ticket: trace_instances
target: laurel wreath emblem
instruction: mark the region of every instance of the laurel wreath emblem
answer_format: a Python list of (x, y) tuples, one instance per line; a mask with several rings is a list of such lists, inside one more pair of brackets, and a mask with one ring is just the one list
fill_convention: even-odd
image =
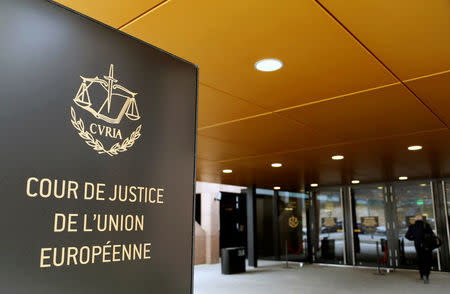
[(72, 124), (77, 131), (79, 136), (84, 139), (85, 143), (91, 147), (100, 154), (107, 154), (110, 156), (114, 156), (119, 154), (119, 152), (124, 152), (133, 146), (135, 142), (141, 135), (140, 130), (141, 132), (142, 125), (139, 125), (134, 132), (132, 132), (130, 136), (126, 138), (121, 142), (116, 143), (108, 149), (105, 149), (104, 145), (97, 139), (94, 138), (90, 132), (85, 130), (84, 122), (80, 117), (77, 121), (75, 110), (71, 106), (71, 120)]

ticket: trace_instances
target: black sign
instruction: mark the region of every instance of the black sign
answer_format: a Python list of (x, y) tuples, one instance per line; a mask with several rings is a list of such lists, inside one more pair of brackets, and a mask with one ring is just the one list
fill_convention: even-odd
[(0, 216), (0, 293), (94, 294), (153, 293), (192, 293), (192, 221), (195, 162), (197, 67), (144, 43), (47, 1), (1, 0), (0, 5), (0, 98), (0, 128), (2, 136), (0, 143), (0, 187), (1, 195)]
[(322, 219), (321, 217), (321, 222), (322, 226), (321, 231), (323, 233), (329, 233), (336, 232), (340, 229), (342, 229), (342, 227), (339, 227), (338, 222), (336, 217), (323, 217)]
[(335, 217), (323, 217), (322, 220), (322, 226), (325, 227), (329, 228), (336, 227), (337, 225), (337, 218)]
[(378, 216), (368, 216), (364, 217), (361, 217), (361, 224), (362, 232), (365, 233), (373, 233), (377, 231), (377, 227), (379, 226)]

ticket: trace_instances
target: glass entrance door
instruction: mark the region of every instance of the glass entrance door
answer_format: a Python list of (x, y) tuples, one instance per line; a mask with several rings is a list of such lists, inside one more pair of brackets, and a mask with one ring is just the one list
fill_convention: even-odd
[(345, 264), (345, 239), (343, 223), (343, 207), (341, 189), (332, 189), (328, 190), (324, 190), (316, 191), (313, 199), (315, 208), (314, 211), (314, 221), (315, 227), (313, 240), (314, 240), (313, 250), (314, 252), (314, 261), (319, 262), (341, 264)]
[(308, 246), (307, 233), (307, 225), (306, 206), (309, 195), (302, 193), (298, 193), (279, 191), (279, 206), (278, 204), (279, 211), (278, 219), (279, 231), (279, 247), (281, 250), (283, 256), (289, 260), (294, 261), (303, 261), (307, 259)]
[[(414, 218), (416, 214), (421, 214), (436, 234), (436, 227), (432, 189), (429, 181), (428, 182), (393, 184), (392, 194), (393, 205), (392, 210), (395, 217), (392, 228), (394, 233), (394, 242), (393, 246), (395, 262), (397, 267), (408, 268), (416, 268), (417, 264), (414, 242), (406, 239), (405, 235), (409, 226), (414, 223)], [(433, 250), (433, 270), (438, 270), (438, 250)]]
[[(437, 224), (442, 236), (443, 229), (450, 232), (450, 182), (445, 184), (444, 189), (447, 198), (441, 200), (442, 194), (436, 194), (436, 200), (432, 190), (436, 188), (430, 181), (409, 181), (390, 184), (356, 185), (348, 186), (344, 189), (340, 188), (324, 188), (311, 191), (311, 209), (309, 209), (310, 251), (313, 262), (371, 266), (384, 265), (390, 267), (417, 269), (417, 264), (414, 242), (406, 239), (405, 235), (409, 226), (413, 224), (416, 214), (421, 214), (437, 235)], [(445, 269), (448, 262), (445, 256), (447, 248), (441, 250), (433, 250), (432, 270), (438, 270)], [(445, 209), (445, 214), (438, 210), (438, 220), (435, 209)], [(442, 208), (436, 207), (436, 203), (442, 202)], [(445, 226), (446, 216), (448, 217), (449, 225)]]
[(384, 186), (367, 186), (352, 189), (352, 203), (354, 218), (354, 222), (353, 226), (354, 232), (353, 236), (355, 256), (357, 265), (371, 265), (384, 264), (387, 260), (387, 245), (385, 209)]

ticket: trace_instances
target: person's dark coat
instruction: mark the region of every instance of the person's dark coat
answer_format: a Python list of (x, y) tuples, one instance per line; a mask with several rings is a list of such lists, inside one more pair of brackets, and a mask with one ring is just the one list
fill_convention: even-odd
[(416, 250), (417, 250), (422, 248), (426, 233), (427, 234), (434, 234), (430, 225), (429, 224), (419, 220), (417, 220), (414, 224), (410, 225), (406, 234), (405, 235), (406, 238), (411, 241), (414, 241), (415, 246)]

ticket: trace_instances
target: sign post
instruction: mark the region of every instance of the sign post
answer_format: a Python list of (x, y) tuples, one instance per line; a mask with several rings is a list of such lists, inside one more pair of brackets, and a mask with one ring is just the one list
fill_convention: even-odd
[(0, 2), (0, 66), (0, 93), (2, 104), (0, 111), (0, 190), (2, 202), (0, 206), (0, 292), (12, 294), (27, 293), (85, 293), (132, 294), (147, 293), (192, 293), (193, 198), (195, 186), (195, 157), (197, 82), (197, 67), (150, 45), (47, 1), (4, 0)]

